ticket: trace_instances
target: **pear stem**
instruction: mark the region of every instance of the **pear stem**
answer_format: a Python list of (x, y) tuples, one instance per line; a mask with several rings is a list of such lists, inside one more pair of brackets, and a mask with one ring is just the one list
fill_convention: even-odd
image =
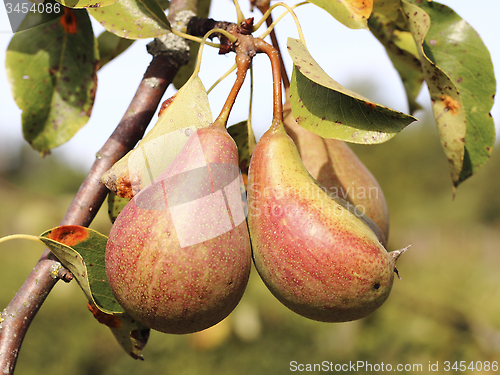
[(255, 40), (255, 47), (257, 52), (263, 52), (267, 54), (270, 60), (272, 69), (273, 81), (274, 104), (273, 111), (273, 117), (272, 128), (277, 131), (280, 127), (284, 129), (283, 120), (282, 88), (280, 56), (278, 51), (271, 45), (266, 42), (263, 39), (257, 38)]
[(245, 53), (241, 52), (236, 54), (236, 60), (237, 68), (236, 79), (234, 84), (219, 115), (213, 123), (226, 127), (229, 115), (233, 106), (237, 96), (244, 82), (246, 75), (247, 71), (251, 64), (251, 58)]
[(269, 4), (266, 3), (262, 6), (257, 5), (257, 7), (263, 14), (268, 14), (268, 17), (265, 18), (266, 24), (270, 30), (269, 35), (271, 39), (273, 47), (277, 50), (279, 55), (282, 78), (284, 88), (287, 90), (290, 85), (290, 81), (285, 67), (280, 48), (277, 38), (276, 33), (273, 22), (273, 18), (271, 13), (266, 13), (270, 8)]

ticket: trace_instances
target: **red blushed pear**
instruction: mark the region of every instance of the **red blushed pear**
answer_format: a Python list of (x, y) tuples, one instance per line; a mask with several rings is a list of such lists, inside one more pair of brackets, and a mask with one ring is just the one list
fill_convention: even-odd
[(251, 252), (242, 196), (236, 144), (222, 125), (216, 123), (193, 133), (182, 150), (166, 170), (151, 184), (135, 196), (120, 213), (111, 230), (105, 253), (107, 278), (117, 300), (127, 313), (144, 325), (159, 331), (178, 334), (196, 332), (214, 325), (222, 320), (233, 310), (240, 300), (247, 284), (251, 265)]
[(253, 249), (254, 263), (261, 277), (270, 290), (284, 305), (304, 317), (325, 322), (342, 322), (363, 318), (381, 306), (390, 294), (396, 270), (395, 262), (404, 249), (388, 253), (377, 236), (357, 213), (346, 208), (342, 201), (331, 198), (307, 171), (292, 140), (287, 134), (282, 123), (278, 121), (261, 138), (253, 153), (249, 170), (248, 197), (248, 223)]

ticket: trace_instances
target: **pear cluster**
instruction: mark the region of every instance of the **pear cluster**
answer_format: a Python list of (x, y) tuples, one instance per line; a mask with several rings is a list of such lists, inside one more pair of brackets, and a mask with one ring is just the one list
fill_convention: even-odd
[[(291, 310), (307, 318), (327, 322), (342, 322), (363, 318), (381, 306), (391, 291), (396, 270), (395, 262), (402, 251), (388, 253), (385, 248), (388, 224), (384, 197), (364, 203), (383, 208), (376, 224), (360, 207), (359, 202), (332, 195), (330, 191), (348, 181), (352, 184), (379, 186), (371, 174), (361, 179), (354, 179), (349, 171), (336, 174), (336, 185), (325, 188), (307, 170), (293, 140), (286, 132), (294, 133), (282, 123), (275, 124), (263, 135), (252, 154), (246, 188), (239, 169), (237, 146), (223, 125), (215, 124), (196, 130), (170, 165), (146, 187), (138, 192), (118, 215), (110, 233), (105, 254), (108, 281), (117, 300), (127, 313), (144, 325), (162, 332), (179, 334), (200, 331), (216, 324), (230, 314), (243, 296), (248, 280), (252, 261), (263, 281), (275, 297)], [(352, 153), (347, 161), (361, 163)], [(341, 166), (333, 164), (338, 171)]]

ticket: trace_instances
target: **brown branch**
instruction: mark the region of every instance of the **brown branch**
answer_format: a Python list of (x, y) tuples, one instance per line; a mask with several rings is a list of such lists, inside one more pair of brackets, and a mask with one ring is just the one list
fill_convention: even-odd
[[(113, 133), (98, 153), (99, 155), (81, 186), (60, 224), (64, 225), (73, 224), (84, 226), (89, 226), (107, 196), (108, 191), (100, 182), (101, 175), (131, 149), (142, 137), (157, 108), (164, 93), (179, 68), (178, 64), (174, 64), (171, 59), (164, 54), (155, 55), (145, 74), (131, 103), (122, 119)], [(69, 281), (71, 277), (68, 271), (61, 272), (59, 263), (47, 248), (16, 295), (0, 315), (0, 367), (4, 374), (13, 374), (21, 344), (31, 322), (53, 287), (60, 278)]]

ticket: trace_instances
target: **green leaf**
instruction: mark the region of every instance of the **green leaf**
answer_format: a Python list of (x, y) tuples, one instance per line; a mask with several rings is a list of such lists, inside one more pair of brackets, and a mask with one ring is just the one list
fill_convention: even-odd
[(108, 6), (117, 2), (119, 0), (56, 0), (60, 3), (67, 7), (72, 8), (97, 8), (101, 7)]
[(409, 109), (410, 115), (422, 107), (416, 101), (421, 89), (424, 78), (415, 41), (411, 33), (407, 31), (403, 31), (398, 29), (395, 21), (391, 21), (389, 18), (382, 14), (374, 11), (369, 19), (368, 23), (370, 30), (386, 49), (388, 55), (401, 78), (407, 95)]
[(494, 100), (496, 85), (490, 54), (476, 31), (451, 9), (436, 2), (403, 1), (403, 8), (408, 18), (409, 28), (417, 43), (425, 78), (431, 97), (433, 110), (443, 147), (449, 162), (453, 182), (456, 187), (478, 170), (489, 159), (495, 140), (495, 132), (494, 123), (490, 113)]
[(243, 121), (228, 127), (227, 130), (234, 140), (237, 145), (239, 157), (239, 166), (242, 172), (243, 178), (245, 185), (247, 184), (248, 173), (248, 169), (251, 157), (251, 149), (252, 151), (256, 143), (255, 137), (251, 128), (249, 121)]
[(156, 0), (121, 0), (116, 3), (102, 8), (96, 8), (88, 9), (88, 12), (108, 31), (121, 37), (129, 39), (155, 38), (171, 30), (170, 24), (163, 10)]
[(128, 39), (120, 37), (106, 30), (101, 33), (97, 39), (98, 43), (100, 59), (100, 69), (109, 62), (118, 56), (126, 50), (135, 40)]
[(292, 112), (298, 124), (308, 130), (325, 138), (333, 138), (353, 143), (372, 144), (385, 142), (410, 123), (417, 120), (413, 117), (372, 102), (347, 89), (329, 77), (313, 59), (303, 44), (299, 40), (288, 38), (288, 49), (294, 63), (293, 71), (290, 89), (290, 97)]
[(367, 29), (367, 21), (372, 11), (373, 5), (373, 0), (308, 0), (309, 2), (322, 8), (344, 25), (352, 29)]
[[(36, 150), (44, 154), (69, 140), (88, 121), (93, 105), (97, 83), (98, 51), (87, 10), (72, 10), (65, 8), (66, 16), (50, 21), (39, 26), (15, 33), (8, 47), (6, 55), (6, 69), (14, 100), (22, 112), (23, 135), (27, 142)], [(31, 17), (33, 13), (29, 13), (26, 18)]]
[(107, 199), (108, 207), (108, 215), (112, 224), (114, 222), (123, 208), (127, 205), (130, 200), (130, 198), (122, 198), (111, 192), (108, 195), (108, 201)]
[(213, 122), (206, 91), (200, 79), (196, 76), (185, 84), (173, 97), (166, 100), (163, 104), (167, 104), (166, 108), (160, 112), (158, 120), (154, 126), (138, 144), (136, 148), (128, 153), (103, 175), (101, 180), (112, 192), (121, 197), (130, 198), (145, 187), (167, 168), (177, 155), (184, 145), (189, 137), (196, 129), (206, 127)]
[(71, 272), (89, 301), (89, 308), (99, 322), (108, 326), (121, 346), (134, 358), (142, 358), (141, 351), (145, 345), (149, 336), (149, 329), (143, 326), (126, 314), (113, 295), (107, 279), (105, 268), (105, 252), (107, 237), (93, 230), (84, 227), (73, 225), (66, 225), (57, 227), (43, 233), (40, 238), (49, 248), (65, 268)]

